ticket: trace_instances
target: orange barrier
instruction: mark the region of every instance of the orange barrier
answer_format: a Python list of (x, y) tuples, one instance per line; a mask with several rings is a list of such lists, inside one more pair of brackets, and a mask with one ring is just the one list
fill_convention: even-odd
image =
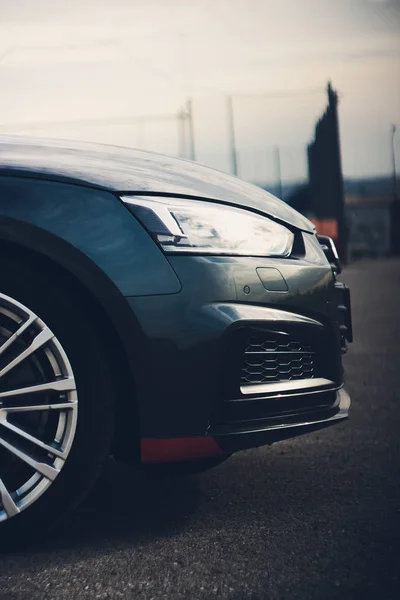
[(325, 235), (331, 237), (337, 243), (338, 237), (338, 223), (336, 219), (313, 219), (313, 218), (309, 220), (311, 220), (317, 229), (317, 233), (321, 235)]

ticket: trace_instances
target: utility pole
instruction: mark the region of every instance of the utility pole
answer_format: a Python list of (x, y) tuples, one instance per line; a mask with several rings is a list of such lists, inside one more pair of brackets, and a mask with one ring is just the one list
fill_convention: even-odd
[(391, 147), (392, 165), (393, 187), (393, 200), (395, 203), (398, 199), (397, 192), (397, 175), (396, 160), (396, 156), (395, 139), (397, 128), (393, 123), (391, 133)]
[(186, 114), (188, 122), (189, 134), (189, 157), (192, 161), (196, 161), (195, 147), (194, 130), (193, 115), (193, 111), (192, 100), (188, 98), (187, 103), (187, 110)]
[(398, 255), (400, 254), (400, 204), (397, 192), (397, 180), (396, 157), (395, 139), (397, 130), (396, 125), (392, 125), (391, 132), (391, 148), (392, 166), (393, 188), (393, 197), (390, 210), (390, 217), (391, 233), (390, 248), (391, 254)]
[(230, 149), (231, 161), (231, 168), (232, 172), (236, 177), (238, 174), (238, 165), (236, 144), (235, 137), (234, 119), (233, 108), (233, 103), (231, 95), (227, 97), (227, 107), (228, 127), (229, 145)]
[(282, 178), (281, 177), (281, 169), (280, 150), (278, 146), (277, 145), (274, 149), (275, 167), (276, 177), (276, 181), (277, 197), (282, 200), (283, 200)]
[(186, 121), (187, 115), (185, 111), (181, 110), (178, 114), (178, 131), (179, 153), (180, 158), (187, 158), (186, 139)]

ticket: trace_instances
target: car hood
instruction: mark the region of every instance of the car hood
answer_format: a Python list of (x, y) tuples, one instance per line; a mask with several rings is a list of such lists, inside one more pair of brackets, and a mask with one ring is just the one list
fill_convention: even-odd
[(25, 138), (10, 136), (0, 136), (0, 174), (15, 174), (83, 184), (120, 193), (153, 193), (217, 200), (257, 210), (302, 230), (312, 232), (314, 228), (313, 224), (296, 211), (269, 193), (237, 178), (190, 161), (168, 157), (153, 153), (109, 145)]

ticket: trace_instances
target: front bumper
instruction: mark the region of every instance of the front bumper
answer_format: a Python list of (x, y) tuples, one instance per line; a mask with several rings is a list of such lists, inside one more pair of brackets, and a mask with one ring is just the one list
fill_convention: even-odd
[(351, 402), (348, 393), (342, 388), (335, 393), (335, 400), (331, 408), (307, 413), (290, 415), (284, 421), (277, 424), (269, 423), (259, 423), (242, 430), (234, 430), (216, 431), (210, 430), (206, 436), (196, 436), (185, 438), (143, 438), (141, 444), (141, 460), (145, 463), (178, 462), (189, 460), (196, 460), (230, 454), (238, 451), (270, 444), (316, 431), (330, 426), (347, 419)]
[[(144, 333), (141, 364), (135, 377), (142, 443), (142, 461), (181, 460), (186, 446), (188, 457), (208, 456), (275, 441), (338, 422), (346, 417), (348, 408), (344, 400), (342, 363), (343, 337), (341, 329), (340, 292), (336, 287), (332, 271), (314, 237), (305, 235), (305, 255), (299, 258), (277, 259), (230, 257), (169, 257), (170, 262), (182, 285), (180, 293), (166, 296), (131, 297), (127, 299)], [(254, 335), (263, 338), (262, 379), (258, 377), (258, 365), (250, 360), (243, 366), (246, 350)], [(281, 346), (281, 336), (291, 336), (284, 350), (276, 348), (279, 358), (268, 355), (271, 334)], [(270, 383), (270, 359), (274, 360), (272, 383), (282, 385), (275, 397), (259, 383)], [(279, 379), (300, 380), (294, 392), (292, 382)], [(281, 277), (264, 277), (277, 271)], [(287, 361), (291, 371), (286, 378)]]
[(236, 430), (232, 429), (224, 432), (214, 432), (210, 431), (220, 448), (225, 452), (229, 453), (241, 450), (273, 443), (315, 431), (329, 426), (348, 418), (350, 403), (350, 398), (347, 392), (343, 388), (335, 392), (335, 399), (331, 407), (301, 414), (297, 413), (292, 414), (280, 419), (280, 422), (276, 424), (271, 423), (263, 425), (259, 422), (256, 427), (250, 425), (249, 429)]

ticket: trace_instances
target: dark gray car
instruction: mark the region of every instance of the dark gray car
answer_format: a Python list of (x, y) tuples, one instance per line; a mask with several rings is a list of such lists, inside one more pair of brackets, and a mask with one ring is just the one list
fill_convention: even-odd
[(342, 355), (351, 336), (349, 291), (337, 279), (339, 265), (332, 240), (317, 238), (312, 223), (268, 193), (232, 177), (186, 161), (116, 147), (0, 138), (0, 533), (50, 524), (81, 500), (93, 484), (105, 459), (112, 453), (117, 459), (145, 465), (185, 465), (186, 472), (212, 467), (236, 451), (285, 439), (341, 422), (347, 417), (350, 401), (343, 387)]

